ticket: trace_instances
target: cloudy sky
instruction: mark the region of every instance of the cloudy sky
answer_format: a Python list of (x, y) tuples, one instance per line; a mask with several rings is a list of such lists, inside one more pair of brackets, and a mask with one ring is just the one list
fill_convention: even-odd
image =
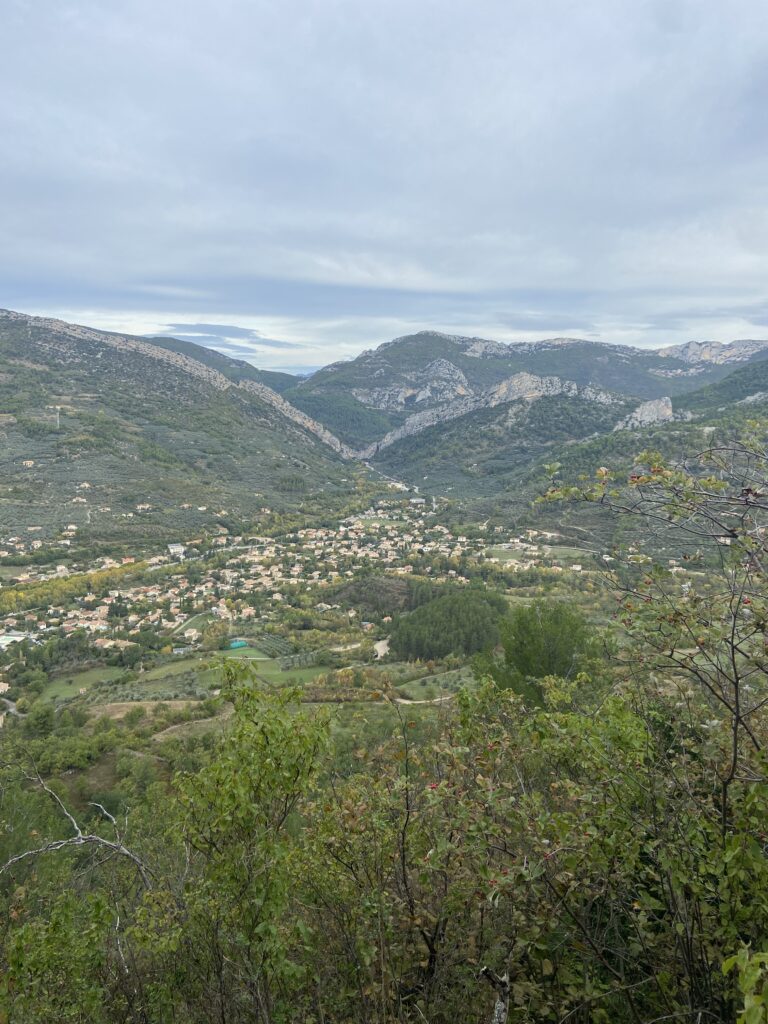
[(699, 338), (768, 337), (768, 4), (761, 0), (123, 0), (2, 0), (0, 84), (0, 306), (63, 317), (116, 330), (183, 334), (268, 367), (302, 368), (345, 357), (401, 334), (424, 328), (510, 340), (570, 335), (650, 346)]

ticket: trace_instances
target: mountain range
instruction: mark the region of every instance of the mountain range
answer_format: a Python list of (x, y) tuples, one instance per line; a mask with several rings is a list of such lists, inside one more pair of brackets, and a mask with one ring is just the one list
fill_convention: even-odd
[(611, 395), (629, 395), (639, 400), (678, 395), (721, 379), (735, 366), (768, 354), (768, 341), (737, 341), (729, 345), (694, 343), (654, 351), (567, 338), (526, 343), (506, 344), (427, 331), (390, 341), (348, 362), (332, 364), (283, 392), (292, 403), (324, 423), (342, 439), (357, 447), (367, 441), (372, 455), (378, 447), (391, 445), (393, 431), (415, 433), (434, 422), (516, 399), (564, 393), (574, 395), (587, 388), (586, 397), (609, 403)]
[(99, 538), (136, 532), (165, 537), (252, 517), (265, 508), (282, 511), (342, 505), (362, 477), (391, 476), (428, 493), (447, 494), (471, 503), (508, 502), (527, 494), (524, 484), (544, 461), (564, 453), (574, 462), (591, 450), (637, 445), (636, 431), (657, 432), (668, 442), (711, 421), (755, 415), (768, 400), (768, 341), (694, 342), (653, 351), (569, 338), (510, 344), (425, 331), (388, 342), (349, 361), (333, 363), (306, 379), (265, 370), (188, 341), (117, 334), (9, 311), (0, 311), (0, 533), (38, 527), (43, 535), (70, 525)]

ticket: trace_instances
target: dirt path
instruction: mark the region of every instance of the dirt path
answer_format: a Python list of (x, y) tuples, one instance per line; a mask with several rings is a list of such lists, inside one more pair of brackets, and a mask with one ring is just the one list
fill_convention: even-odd
[(167, 737), (185, 729), (189, 730), (189, 726), (194, 726), (198, 724), (208, 723), (219, 720), (224, 721), (231, 717), (234, 711), (233, 705), (228, 705), (221, 714), (212, 716), (207, 718), (196, 719), (186, 722), (178, 723), (156, 733), (152, 737), (153, 741), (165, 739)]
[(402, 705), (431, 705), (443, 703), (452, 700), (456, 696), (452, 693), (447, 695), (431, 699), (417, 700), (409, 700), (408, 698), (400, 697), (395, 698), (395, 702)]

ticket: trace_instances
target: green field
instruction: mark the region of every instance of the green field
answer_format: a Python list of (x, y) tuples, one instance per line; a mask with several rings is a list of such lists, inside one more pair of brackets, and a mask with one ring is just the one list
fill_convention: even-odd
[[(122, 668), (103, 666), (61, 677), (50, 682), (44, 693), (48, 699), (78, 698), (80, 688), (87, 688), (86, 702), (99, 704), (125, 700), (149, 699), (153, 700), (194, 699), (220, 687), (225, 683), (224, 668), (226, 661), (247, 662), (255, 677), (270, 686), (305, 686), (329, 671), (323, 666), (281, 668), (281, 658), (270, 658), (255, 646), (229, 651), (203, 652), (167, 661), (141, 673), (128, 672)], [(470, 681), (471, 673), (468, 668), (427, 676), (426, 667), (405, 662), (399, 662), (373, 667), (390, 678), (400, 695), (415, 700), (428, 700), (453, 692)], [(115, 685), (119, 678), (125, 681)]]
[(4, 565), (0, 565), (0, 579), (10, 579), (17, 576), (26, 570), (23, 568), (18, 566)]
[(495, 558), (501, 561), (518, 561), (527, 560), (533, 557), (531, 553), (516, 549), (512, 549), (501, 547), (493, 547), (486, 550), (486, 557)]
[(289, 685), (293, 684), (300, 685), (310, 682), (320, 675), (327, 673), (327, 668), (315, 666), (313, 667), (291, 668), (282, 671), (278, 660), (260, 662), (255, 670), (258, 677), (266, 682), (284, 685)]
[(144, 673), (140, 674), (139, 679), (145, 681), (149, 682), (182, 674), (186, 672), (198, 672), (201, 656), (194, 656), (186, 657), (177, 661), (168, 662), (151, 669)]
[(459, 669), (429, 675), (425, 675), (418, 679), (397, 686), (397, 690), (400, 696), (416, 701), (430, 700), (457, 692), (462, 687), (475, 685), (474, 675), (470, 666), (465, 666)]
[(193, 616), (173, 630), (173, 634), (176, 635), (187, 629), (195, 628), (201, 631), (211, 620), (212, 616), (210, 612), (202, 612)]
[(268, 654), (256, 647), (250, 646), (219, 652), (222, 655), (228, 658), (255, 660), (272, 660)]
[[(201, 692), (220, 688), (225, 682), (224, 665), (227, 660), (249, 660), (258, 678), (271, 685), (302, 685), (310, 682), (326, 670), (320, 667), (307, 667), (282, 670), (278, 659), (268, 659), (261, 655), (257, 658), (245, 648), (234, 652), (211, 652), (166, 663), (126, 680), (125, 684), (118, 687), (105, 686), (102, 691), (93, 695), (98, 703), (108, 703), (125, 699), (169, 699), (199, 696)], [(105, 675), (103, 670), (95, 670), (90, 677), (90, 689), (100, 682), (108, 684), (124, 672), (116, 670), (106, 670), (113, 673)], [(62, 688), (51, 696), (77, 696), (77, 685)], [(81, 687), (89, 682), (80, 682)]]
[(593, 550), (570, 546), (559, 545), (557, 546), (544, 546), (543, 550), (547, 557), (552, 558), (558, 558), (564, 560), (572, 560), (576, 562), (591, 560), (597, 554)]
[(81, 688), (90, 689), (99, 683), (112, 681), (125, 674), (126, 669), (110, 666), (101, 666), (95, 668), (66, 675), (50, 680), (42, 694), (43, 698), (53, 699), (66, 698), (77, 696)]

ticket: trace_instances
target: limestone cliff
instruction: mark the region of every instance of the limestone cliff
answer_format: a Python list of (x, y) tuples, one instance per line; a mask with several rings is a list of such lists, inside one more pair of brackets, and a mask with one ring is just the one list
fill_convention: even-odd
[(615, 426), (614, 430), (626, 430), (639, 429), (653, 424), (671, 421), (674, 417), (672, 403), (670, 397), (665, 397), (644, 402)]
[(533, 400), (544, 397), (562, 395), (577, 397), (603, 404), (612, 404), (620, 400), (607, 392), (591, 387), (581, 387), (571, 381), (566, 381), (556, 377), (539, 377), (522, 371), (501, 382), (482, 394), (461, 398), (442, 406), (414, 413), (399, 427), (389, 432), (379, 441), (358, 452), (359, 457), (367, 459), (401, 439), (418, 433), (432, 426), (458, 418), (476, 410), (495, 407), (505, 403), (521, 400)]
[(472, 395), (472, 389), (465, 374), (447, 359), (439, 358), (434, 360), (416, 375), (412, 384), (398, 385), (366, 389), (356, 388), (351, 391), (357, 400), (370, 407), (387, 411), (396, 411), (422, 403), (432, 404), (436, 402), (442, 403)]
[(726, 343), (701, 341), (693, 341), (683, 344), (659, 349), (657, 354), (662, 357), (676, 359), (688, 364), (699, 364), (706, 363), (719, 365), (745, 361), (757, 354), (764, 353), (768, 350), (768, 340), (758, 340), (744, 339)]

